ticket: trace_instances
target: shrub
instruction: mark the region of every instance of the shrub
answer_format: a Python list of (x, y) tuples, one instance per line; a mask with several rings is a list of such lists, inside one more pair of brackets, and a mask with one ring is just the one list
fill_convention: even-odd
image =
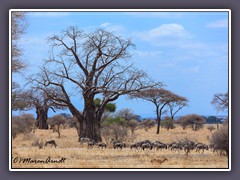
[(125, 140), (128, 136), (128, 130), (126, 126), (122, 126), (117, 124), (113, 124), (109, 126), (105, 126), (102, 130), (102, 136), (106, 142), (107, 143), (108, 143), (112, 140), (110, 139), (121, 140)]
[(36, 139), (32, 144), (33, 147), (39, 147), (37, 148), (42, 149), (44, 146), (43, 140)]
[(25, 134), (29, 133), (34, 129), (35, 123), (35, 119), (33, 115), (31, 114), (24, 114), (20, 116), (13, 116), (12, 119), (12, 138), (14, 139), (20, 134)]
[(154, 121), (150, 119), (148, 119), (141, 121), (139, 124), (139, 128), (144, 128), (145, 130), (146, 131), (147, 131), (151, 128), (155, 126), (155, 122)]
[(133, 119), (131, 119), (127, 124), (128, 126), (131, 130), (132, 134), (133, 134), (135, 130), (138, 125), (138, 121)]
[(172, 129), (174, 129), (175, 128), (173, 119), (170, 117), (168, 116), (167, 115), (161, 123), (161, 127), (167, 129), (167, 130)]
[(214, 150), (219, 151), (221, 156), (222, 155), (224, 151), (225, 152), (227, 156), (229, 153), (229, 139), (228, 130), (228, 126), (224, 126), (212, 134), (212, 137), (210, 139), (210, 146), (214, 148)]
[(216, 129), (213, 125), (211, 125), (206, 128), (211, 132)]

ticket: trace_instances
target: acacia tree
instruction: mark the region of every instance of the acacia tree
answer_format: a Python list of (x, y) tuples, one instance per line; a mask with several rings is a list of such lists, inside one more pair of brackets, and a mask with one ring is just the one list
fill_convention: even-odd
[[(216, 93), (213, 98), (211, 102), (211, 103), (219, 113), (221, 111), (226, 111), (228, 110), (229, 100), (228, 96), (228, 92), (226, 93)], [(219, 129), (219, 125), (217, 121), (217, 129)]]
[(213, 98), (211, 102), (212, 105), (214, 105), (217, 111), (224, 111), (228, 110), (229, 99), (228, 96), (228, 92), (226, 93), (216, 93)]
[(155, 106), (156, 109), (155, 110), (157, 118), (157, 130), (156, 134), (159, 134), (160, 132), (161, 121), (165, 106), (171, 102), (175, 101), (175, 94), (165, 89), (161, 88), (151, 88), (149, 89), (143, 90), (131, 95), (131, 98), (139, 98), (152, 102)]
[(56, 115), (52, 117), (47, 120), (48, 123), (53, 129), (54, 130), (58, 133), (58, 138), (60, 138), (60, 133), (61, 135), (60, 130), (60, 125), (62, 125), (66, 123), (66, 118), (64, 116), (60, 115)]
[(174, 120), (175, 115), (184, 107), (187, 106), (188, 102), (188, 100), (184, 97), (177, 95), (173, 95), (172, 97), (172, 101), (169, 102), (168, 105), (172, 121), (173, 120)]
[[(52, 99), (57, 102), (64, 103), (69, 109), (73, 116), (77, 118), (78, 133), (79, 137), (89, 137), (97, 142), (101, 140), (100, 126), (99, 124), (105, 108), (108, 103), (117, 100), (120, 96), (158, 85), (160, 83), (154, 83), (147, 77), (146, 73), (133, 67), (128, 61), (131, 56), (128, 50), (135, 45), (129, 40), (125, 40), (109, 32), (100, 29), (90, 33), (85, 33), (76, 27), (70, 27), (59, 35), (55, 35), (49, 38), (50, 48), (50, 57), (45, 63), (40, 75), (36, 79), (39, 84), (50, 87), (52, 86), (59, 87), (64, 95), (64, 98), (57, 98), (52, 95)], [(79, 111), (73, 103), (71, 98), (78, 94), (74, 94), (70, 87), (75, 88), (74, 92), (81, 93), (83, 101), (84, 107), (82, 112)], [(100, 95), (102, 100), (99, 108), (96, 108), (94, 101), (95, 95)]]

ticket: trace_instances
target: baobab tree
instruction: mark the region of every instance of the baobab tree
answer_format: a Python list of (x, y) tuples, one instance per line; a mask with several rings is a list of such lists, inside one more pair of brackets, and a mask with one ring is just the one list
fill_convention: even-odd
[[(61, 35), (56, 35), (49, 37), (50, 49), (50, 56), (45, 62), (44, 66), (41, 70), (40, 74), (36, 77), (36, 81), (43, 86), (50, 87), (59, 87), (64, 95), (64, 98), (57, 98), (50, 95), (55, 102), (59, 102), (65, 104), (69, 109), (73, 116), (77, 118), (78, 133), (79, 137), (87, 137), (97, 141), (95, 142), (101, 141), (101, 136), (99, 123), (104, 112), (106, 106), (109, 102), (113, 102), (121, 96), (125, 95), (159, 85), (160, 83), (155, 83), (148, 77), (144, 71), (136, 69), (129, 61), (131, 56), (129, 51), (134, 45), (130, 40), (126, 40), (111, 33), (100, 29), (90, 33), (86, 33), (76, 27), (71, 27), (61, 32)], [(71, 98), (81, 94), (84, 106), (82, 112), (78, 110)], [(102, 101), (100, 105), (97, 109), (94, 103), (96, 95), (100, 96)]]
[(57, 103), (53, 101), (51, 96), (48, 95), (50, 94), (55, 97), (62, 97), (61, 91), (58, 90), (60, 89), (54, 88), (49, 88), (41, 89), (41, 87), (33, 87), (33, 85), (30, 89), (21, 94), (22, 98), (22, 102), (26, 102), (24, 103), (27, 104), (27, 109), (30, 109), (35, 108), (36, 110), (37, 117), (36, 126), (37, 127), (40, 129), (48, 129), (47, 118), (48, 120), (48, 113), (49, 109), (54, 110), (52, 111), (56, 112), (56, 109), (64, 109), (67, 107), (63, 104)]

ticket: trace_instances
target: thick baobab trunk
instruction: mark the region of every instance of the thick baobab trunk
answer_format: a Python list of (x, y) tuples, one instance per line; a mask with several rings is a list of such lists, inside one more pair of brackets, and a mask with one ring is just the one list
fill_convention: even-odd
[(83, 134), (82, 132), (81, 137), (87, 137), (94, 140), (96, 142), (100, 142), (102, 141), (99, 124), (97, 116), (95, 111), (95, 107), (92, 100), (86, 100), (83, 114), (83, 124), (84, 122), (83, 130)]
[(37, 107), (36, 110), (37, 115), (37, 119), (36, 126), (40, 129), (48, 129), (47, 118), (48, 120), (48, 114), (47, 116), (48, 112), (48, 108), (42, 107)]
[(79, 142), (82, 137), (86, 137), (91, 139), (95, 141), (96, 142), (101, 142), (102, 140), (101, 136), (99, 123), (95, 110), (95, 106), (93, 105), (93, 101), (92, 101), (88, 99), (85, 101), (85, 105), (83, 113), (79, 112), (73, 105), (69, 104), (69, 109), (73, 115), (74, 116), (77, 118), (76, 129), (77, 127), (78, 138), (79, 136), (78, 140)]

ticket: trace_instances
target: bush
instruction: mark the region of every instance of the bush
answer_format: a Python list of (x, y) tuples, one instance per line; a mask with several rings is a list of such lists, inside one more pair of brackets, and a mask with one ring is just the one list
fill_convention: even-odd
[(216, 129), (213, 125), (211, 125), (206, 128), (211, 132)]
[(26, 134), (31, 132), (35, 127), (35, 119), (33, 115), (31, 114), (24, 114), (20, 116), (13, 116), (12, 119), (12, 138), (14, 139), (20, 134)]
[(227, 156), (229, 153), (229, 139), (228, 130), (228, 126), (224, 126), (212, 134), (212, 137), (210, 139), (210, 145), (215, 151), (219, 151), (221, 156), (224, 152)]
[(42, 149), (44, 147), (44, 143), (43, 140), (36, 139), (32, 144), (33, 147), (39, 147), (37, 148)]
[(105, 126), (102, 130), (102, 136), (106, 142), (107, 143), (108, 143), (112, 140), (110, 139), (121, 140), (125, 140), (128, 136), (128, 130), (126, 126), (122, 126), (117, 124), (113, 124), (109, 126)]
[(150, 119), (148, 119), (141, 121), (139, 124), (139, 128), (144, 128), (145, 130), (146, 131), (147, 131), (151, 128), (155, 126), (155, 121), (154, 121)]
[(127, 124), (128, 126), (131, 130), (132, 134), (133, 134), (135, 130), (138, 125), (138, 121), (133, 119), (131, 119)]
[(174, 129), (175, 128), (173, 119), (170, 117), (166, 116), (162, 122), (161, 123), (161, 127), (167, 129), (167, 130), (172, 129)]

